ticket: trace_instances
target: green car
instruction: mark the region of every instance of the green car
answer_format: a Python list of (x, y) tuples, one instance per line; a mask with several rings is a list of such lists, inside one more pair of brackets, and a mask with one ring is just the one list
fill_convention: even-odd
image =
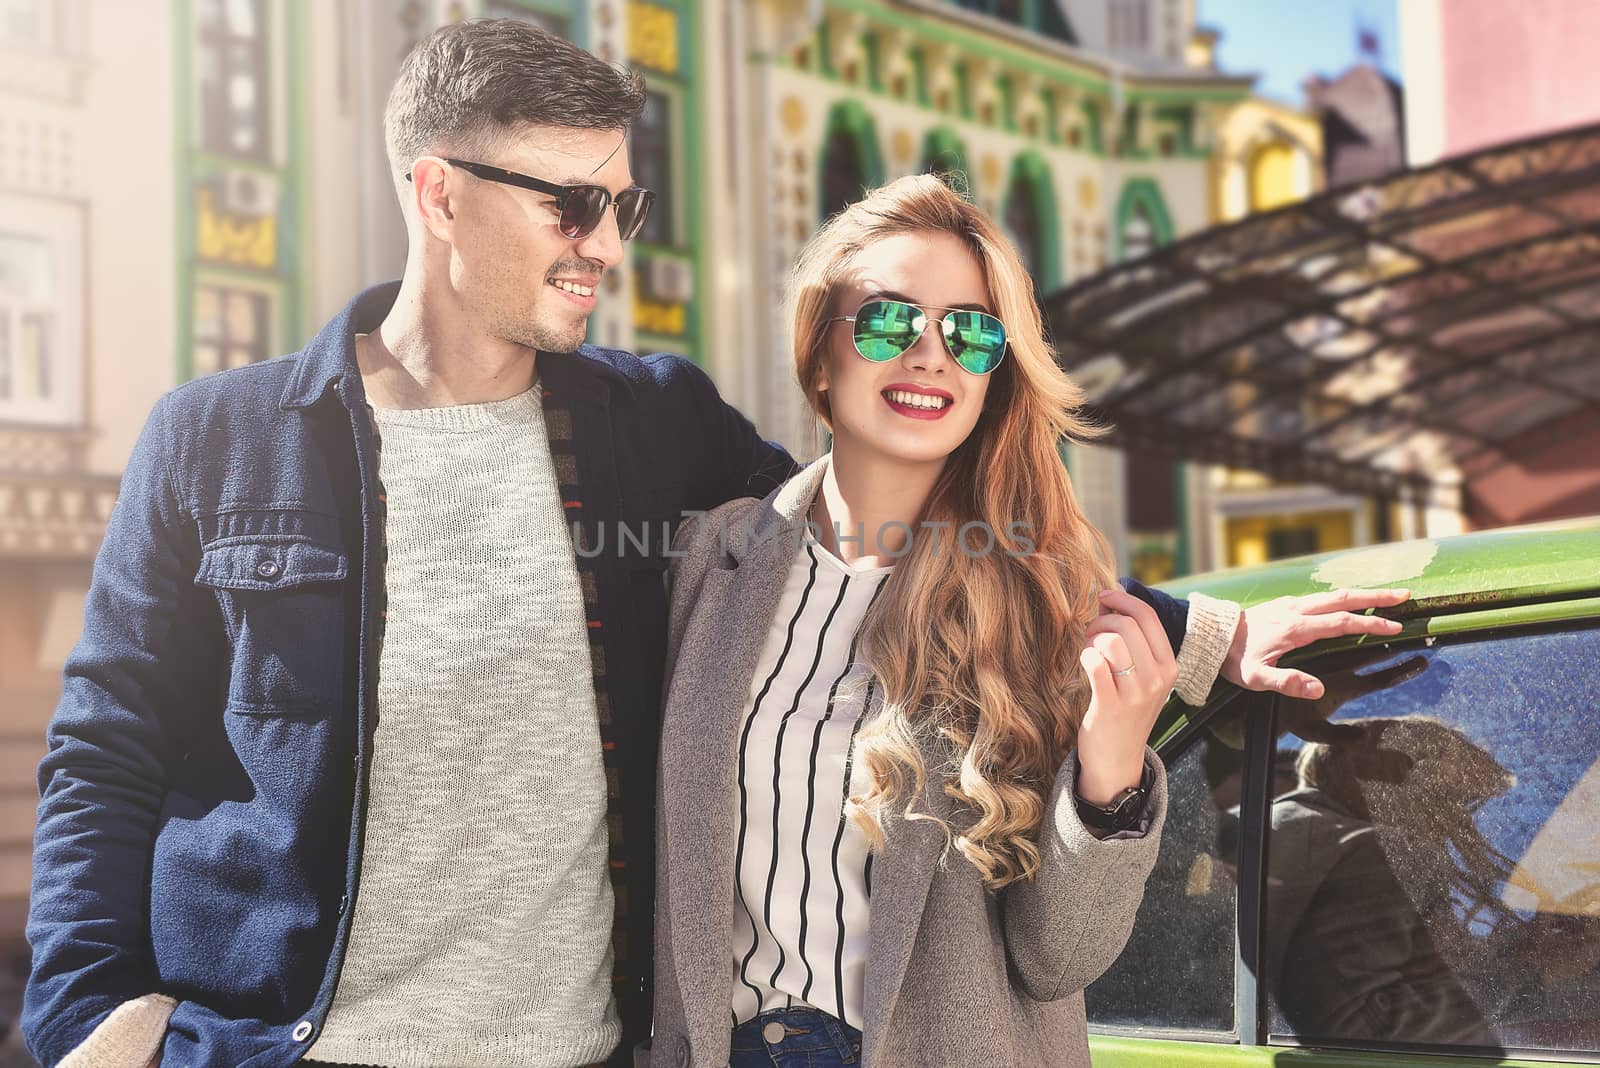
[(1184, 1066), (1600, 1064), (1600, 519), (1596, 519), (1363, 548), (1179, 580), (1167, 586), (1176, 595), (1198, 590), (1246, 604), (1344, 586), (1409, 587), (1415, 599), (1394, 611), (1407, 625), (1398, 637), (1322, 643), (1294, 662), (1325, 680), (1326, 696), (1315, 702), (1217, 687), (1204, 708), (1169, 704), (1154, 735), (1169, 770), (1170, 806), (1159, 857), (1129, 945), (1115, 964), (1086, 994), (1096, 1068), (1180, 1068)]

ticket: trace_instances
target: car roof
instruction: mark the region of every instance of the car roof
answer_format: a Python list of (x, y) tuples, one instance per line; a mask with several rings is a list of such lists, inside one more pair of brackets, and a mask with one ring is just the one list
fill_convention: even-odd
[(1179, 597), (1199, 592), (1249, 605), (1284, 595), (1301, 595), (1345, 586), (1411, 589), (1417, 614), (1475, 610), (1506, 604), (1581, 597), (1600, 593), (1600, 515), (1578, 519), (1347, 549), (1176, 579), (1160, 584), (1162, 589)]
[[(1411, 590), (1412, 600), (1380, 614), (1402, 620), (1405, 627), (1391, 638), (1350, 637), (1319, 642), (1284, 658), (1283, 664), (1297, 663), (1330, 652), (1362, 645), (1427, 640), (1507, 626), (1568, 623), (1600, 618), (1600, 516), (1593, 517), (1349, 549), (1176, 579), (1160, 584), (1160, 589), (1179, 597), (1198, 592), (1250, 605), (1286, 595), (1303, 595), (1341, 587), (1400, 588)], [(1180, 741), (1188, 726), (1201, 724), (1235, 689), (1219, 682), (1202, 712), (1172, 698), (1158, 719), (1151, 740), (1159, 749)]]

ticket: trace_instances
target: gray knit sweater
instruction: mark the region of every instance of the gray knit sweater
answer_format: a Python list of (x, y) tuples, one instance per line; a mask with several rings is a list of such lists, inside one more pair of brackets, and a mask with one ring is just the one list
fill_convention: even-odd
[(388, 510), (388, 621), (380, 662), (377, 728), (359, 889), (347, 954), (328, 1021), (307, 1059), (411, 1068), (425, 1066), (565, 1068), (603, 1060), (621, 1038), (611, 991), (612, 894), (606, 872), (605, 788), (582, 596), (535, 390), (502, 402), (416, 410), (377, 409)]

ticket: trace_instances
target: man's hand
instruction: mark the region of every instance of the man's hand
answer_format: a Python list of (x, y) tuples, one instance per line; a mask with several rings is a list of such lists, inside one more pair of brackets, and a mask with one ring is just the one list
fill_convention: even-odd
[(1322, 682), (1305, 672), (1276, 666), (1284, 655), (1321, 639), (1350, 635), (1392, 636), (1402, 630), (1402, 623), (1373, 615), (1360, 615), (1361, 611), (1398, 605), (1411, 598), (1409, 589), (1362, 590), (1342, 589), (1302, 596), (1284, 596), (1244, 610), (1220, 674), (1231, 683), (1255, 691), (1275, 691), (1286, 696), (1316, 700), (1325, 694)]

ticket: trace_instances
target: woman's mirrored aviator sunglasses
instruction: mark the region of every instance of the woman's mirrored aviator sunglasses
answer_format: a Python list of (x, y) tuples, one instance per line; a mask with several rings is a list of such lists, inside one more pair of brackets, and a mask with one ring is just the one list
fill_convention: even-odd
[(922, 308), (898, 300), (880, 299), (864, 303), (853, 316), (837, 317), (828, 321), (854, 323), (853, 338), (856, 351), (870, 362), (886, 362), (901, 356), (917, 343), (929, 322), (938, 322), (947, 349), (960, 367), (976, 375), (989, 374), (1000, 364), (1006, 351), (1007, 341), (1005, 328), (999, 319), (984, 312), (972, 310), (936, 309), (948, 313), (941, 318), (929, 317)]
[(594, 233), (614, 199), (620, 236), (625, 241), (634, 238), (646, 220), (655, 198), (653, 191), (634, 185), (613, 197), (609, 191), (598, 185), (581, 184), (561, 185), (490, 165), (446, 157), (443, 162), (461, 168), (481, 179), (524, 188), (553, 197), (560, 216), (559, 227), (563, 235), (572, 240), (580, 240)]

